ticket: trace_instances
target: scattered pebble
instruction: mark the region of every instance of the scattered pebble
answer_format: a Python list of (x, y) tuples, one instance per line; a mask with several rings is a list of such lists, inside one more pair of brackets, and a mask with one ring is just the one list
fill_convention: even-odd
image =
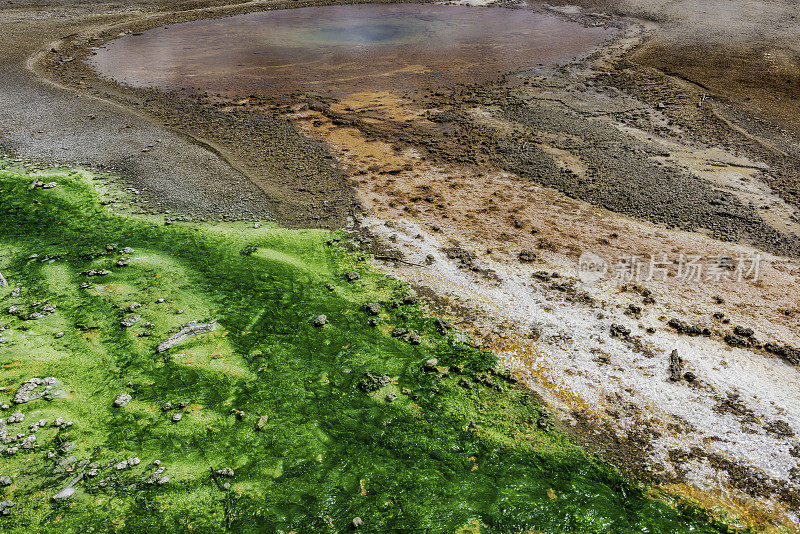
[(114, 406), (116, 407), (120, 407), (124, 406), (129, 402), (130, 402), (132, 398), (131, 395), (127, 394), (128, 393), (124, 393), (119, 395), (118, 395), (114, 401)]

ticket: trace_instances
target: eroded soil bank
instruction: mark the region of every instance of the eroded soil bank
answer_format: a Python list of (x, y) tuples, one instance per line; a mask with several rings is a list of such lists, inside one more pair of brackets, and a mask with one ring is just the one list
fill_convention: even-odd
[[(213, 94), (190, 98), (125, 87), (97, 78), (81, 61), (93, 48), (119, 35), (175, 22), (281, 6), (254, 2), (229, 9), (187, 5), (184, 12), (150, 5), (135, 13), (96, 8), (43, 10), (42, 21), (13, 21), (11, 35), (27, 35), (41, 27), (61, 32), (59, 43), (31, 46), (20, 58), (43, 51), (32, 68), (63, 86), (124, 106), (121, 110), (99, 103), (110, 122), (136, 109), (133, 131), (177, 132), (176, 153), (198, 141), (235, 169), (228, 193), (219, 194), (217, 175), (190, 172), (201, 165), (190, 162), (168, 182), (160, 182), (149, 169), (119, 169), (148, 197), (197, 216), (247, 216), (234, 192), (257, 185), (249, 198), (280, 223), (295, 226), (351, 226), (382, 268), (414, 284), (436, 310), (501, 354), (504, 364), (558, 410), (557, 425), (595, 446), (630, 474), (665, 486), (753, 524), (797, 531), (800, 488), (797, 482), (800, 421), (796, 383), (800, 296), (798, 292), (797, 142), (789, 109), (771, 105), (769, 94), (791, 102), (792, 77), (765, 76), (762, 86), (754, 82), (766, 56), (748, 55), (758, 34), (767, 31), (787, 73), (796, 67), (796, 53), (780, 41), (794, 25), (789, 2), (769, 2), (768, 17), (751, 12), (757, 2), (679, 2), (668, 7), (647, 1), (586, 2), (581, 6), (557, 6), (548, 10), (583, 24), (613, 26), (621, 32), (607, 47), (568, 66), (500, 73), (495, 81), (412, 93), (387, 90), (364, 91), (333, 98), (307, 91), (291, 95), (231, 99)], [(46, 145), (46, 135), (26, 137), (20, 124), (3, 132), (5, 145), (23, 152)], [(577, 269), (588, 251), (605, 261), (602, 277)], [(92, 140), (92, 119), (62, 122)], [(131, 161), (148, 160), (153, 150), (170, 157), (157, 143), (146, 143)], [(36, 77), (17, 73), (19, 87), (39, 87)], [(718, 37), (728, 27), (743, 29), (740, 39)], [(698, 60), (711, 52), (716, 67), (700, 68)], [(57, 102), (66, 93), (50, 88), (44, 93)], [(198, 185), (173, 191), (185, 176)], [(739, 49), (728, 64), (720, 50)], [(745, 75), (722, 76), (732, 65)], [(8, 72), (20, 66), (6, 59)]]

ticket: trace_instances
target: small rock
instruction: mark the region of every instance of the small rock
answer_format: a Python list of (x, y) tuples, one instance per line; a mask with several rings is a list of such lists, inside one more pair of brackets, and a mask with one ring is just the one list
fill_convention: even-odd
[(0, 476), (0, 486), (4, 487), (6, 486), (10, 486), (13, 482), (11, 477), (9, 476)]
[(737, 326), (734, 328), (734, 332), (737, 336), (741, 336), (746, 338), (751, 337), (753, 336), (754, 332), (755, 331), (751, 328), (741, 326)]
[(182, 415), (181, 413), (177, 413), (172, 416), (172, 422), (178, 423), (177, 422), (181, 421), (182, 417)]
[(91, 477), (97, 476), (101, 470), (101, 464), (97, 461), (89, 463), (85, 472), (86, 476)]
[(130, 402), (132, 398), (131, 395), (127, 394), (128, 393), (124, 393), (119, 395), (118, 395), (114, 401), (114, 406), (116, 407), (120, 407), (124, 406), (129, 402)]
[(533, 252), (528, 250), (524, 250), (519, 253), (518, 257), (521, 262), (531, 262), (536, 261), (537, 257), (537, 255)]
[(747, 347), (749, 344), (749, 340), (746, 338), (738, 335), (730, 334), (726, 334), (724, 337), (724, 341), (729, 345), (733, 347)]
[(537, 421), (537, 425), (540, 429), (545, 430), (552, 428), (554, 424), (550, 415), (548, 412), (541, 412), (539, 417)]
[(362, 519), (360, 517), (356, 517), (352, 520), (351, 524), (354, 529), (357, 529), (361, 527), (363, 523)]
[(420, 345), (422, 340), (419, 334), (415, 331), (414, 330), (410, 330), (407, 336), (407, 340), (409, 344), (414, 345)]
[(392, 337), (400, 337), (406, 334), (407, 332), (406, 328), (401, 327), (397, 327), (393, 329), (391, 333)]
[(357, 383), (357, 388), (366, 393), (373, 392), (390, 383), (392, 378), (387, 375), (374, 375), (370, 372), (366, 372), (363, 379)]
[(25, 416), (21, 411), (17, 411), (7, 418), (6, 423), (10, 424), (22, 422), (24, 420)]
[(379, 315), (381, 311), (381, 306), (377, 303), (369, 303), (364, 306), (365, 311), (371, 315), (375, 316)]
[(66, 501), (75, 493), (75, 489), (71, 486), (67, 486), (60, 491), (52, 497), (52, 500), (57, 501)]
[(448, 321), (438, 318), (435, 320), (435, 324), (437, 331), (440, 335), (447, 335), (452, 328), (452, 324)]
[(361, 278), (361, 276), (358, 272), (352, 271), (348, 271), (345, 275), (346, 280), (351, 282), (357, 280)]
[(322, 314), (320, 314), (314, 319), (313, 323), (315, 327), (321, 327), (327, 324), (327, 319), (326, 315)]
[(120, 323), (121, 326), (126, 328), (132, 326), (141, 320), (141, 315), (135, 314), (134, 315), (130, 315), (124, 318)]
[(424, 365), (424, 369), (427, 371), (436, 371), (437, 369), (438, 363), (438, 359), (436, 358), (431, 358), (426, 361)]
[(235, 473), (233, 469), (229, 467), (225, 467), (225, 468), (220, 469), (215, 472), (217, 476), (226, 477), (231, 478), (229, 477), (233, 477)]
[(623, 338), (628, 336), (631, 334), (631, 330), (623, 325), (617, 324), (612, 324), (610, 329), (611, 337), (621, 337)]
[(10, 510), (14, 505), (15, 507), (15, 502), (10, 500), (2, 500), (4, 501), (0, 501), (0, 515), (6, 516), (10, 514)]
[(387, 395), (386, 400), (387, 402), (391, 402), (395, 401), (398, 397), (396, 393), (392, 392)]
[(268, 416), (266, 415), (262, 415), (258, 420), (256, 424), (256, 430), (261, 431), (268, 420)]
[(678, 353), (677, 348), (671, 352), (669, 359), (668, 372), (670, 381), (679, 381), (681, 378), (683, 370), (683, 362)]
[(36, 393), (37, 388), (46, 382), (44, 380), (37, 378), (31, 378), (24, 383), (16, 392), (12, 401), (15, 404), (22, 404), (39, 397), (42, 393)]

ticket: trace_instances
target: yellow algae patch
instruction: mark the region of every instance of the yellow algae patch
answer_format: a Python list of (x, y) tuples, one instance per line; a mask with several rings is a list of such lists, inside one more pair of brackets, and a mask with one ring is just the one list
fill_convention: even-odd
[(702, 490), (685, 484), (662, 485), (663, 489), (690, 501), (698, 506), (708, 510), (718, 519), (730, 524), (742, 526), (751, 525), (759, 525), (762, 529), (758, 531), (771, 534), (783, 533), (795, 529), (793, 525), (781, 518), (786, 518), (786, 508), (780, 515), (775, 509), (768, 512), (758, 508), (757, 504), (743, 494), (739, 496), (733, 494), (729, 491), (711, 490)]
[(340, 113), (351, 111), (376, 114), (378, 118), (399, 121), (419, 119), (423, 114), (419, 111), (411, 108), (411, 102), (391, 91), (376, 91), (374, 92), (363, 92), (353, 93), (338, 102), (331, 104), (331, 110)]
[(473, 519), (464, 525), (460, 527), (456, 530), (456, 534), (480, 534), (481, 530), (481, 524), (479, 520)]

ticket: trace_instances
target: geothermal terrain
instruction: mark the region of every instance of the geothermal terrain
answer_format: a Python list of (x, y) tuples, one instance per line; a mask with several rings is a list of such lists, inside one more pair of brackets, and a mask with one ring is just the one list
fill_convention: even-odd
[(800, 290), (800, 12), (790, 0), (586, 0), (539, 2), (370, 3), (330, 2), (45, 2), (10, 1), (0, 6), (0, 359), (0, 530), (11, 532), (125, 531), (344, 532), (800, 532)]

